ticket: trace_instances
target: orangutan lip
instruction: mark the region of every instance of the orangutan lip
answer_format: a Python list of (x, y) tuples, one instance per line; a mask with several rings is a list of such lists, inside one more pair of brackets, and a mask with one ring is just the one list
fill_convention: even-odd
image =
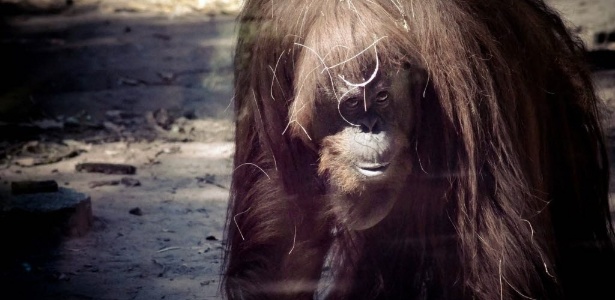
[(360, 163), (355, 165), (360, 173), (368, 177), (372, 177), (380, 175), (382, 175), (388, 167), (389, 163), (385, 163)]

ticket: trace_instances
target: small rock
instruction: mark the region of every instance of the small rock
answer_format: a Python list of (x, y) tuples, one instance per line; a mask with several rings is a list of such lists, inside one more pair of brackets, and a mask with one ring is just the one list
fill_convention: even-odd
[(155, 121), (157, 125), (166, 130), (169, 130), (174, 121), (174, 119), (169, 113), (166, 109), (162, 108), (153, 112), (153, 116)]
[(81, 163), (76, 165), (76, 170), (80, 172), (100, 173), (109, 174), (124, 174), (131, 175), (136, 173), (136, 167), (130, 165), (122, 164), (100, 163)]
[(130, 209), (129, 213), (133, 215), (140, 216), (144, 215), (143, 214), (142, 210), (138, 207), (136, 207), (131, 209)]
[(132, 178), (127, 177), (123, 177), (120, 181), (124, 186), (131, 187), (140, 186), (141, 184), (139, 180)]
[(92, 188), (94, 188), (104, 186), (110, 186), (119, 185), (121, 181), (117, 180), (104, 180), (102, 181), (93, 181), (89, 183), (89, 187)]
[(27, 158), (22, 158), (15, 160), (15, 164), (22, 167), (31, 167), (36, 165), (37, 164), (37, 160), (35, 158), (29, 157)]

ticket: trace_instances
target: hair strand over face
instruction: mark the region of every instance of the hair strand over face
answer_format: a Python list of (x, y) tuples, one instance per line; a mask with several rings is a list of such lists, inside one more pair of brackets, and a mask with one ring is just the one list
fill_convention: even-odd
[[(328, 251), (341, 268), (338, 278), (348, 275), (351, 282), (340, 281), (340, 294), (347, 298), (369, 295), (379, 298), (422, 295), (426, 298), (483, 299), (514, 298), (569, 299), (598, 297), (615, 275), (594, 275), (600, 269), (615, 267), (608, 201), (609, 174), (603, 134), (599, 121), (596, 96), (589, 74), (582, 61), (583, 47), (566, 28), (558, 15), (539, 0), (388, 0), (356, 1), (246, 0), (239, 21), (239, 37), (235, 57), (236, 141), (235, 166), (250, 163), (260, 168), (243, 167), (235, 169), (228, 212), (224, 286), (227, 297), (239, 299), (257, 297), (265, 283), (298, 280), (319, 273)], [(408, 136), (415, 167), (394, 214), (372, 231), (329, 233), (339, 227), (326, 205), (327, 188), (317, 169), (320, 144), (314, 133), (315, 122), (327, 122), (314, 113), (318, 107), (340, 99), (339, 83), (365, 83), (372, 75), (407, 68), (425, 73), (427, 79), (416, 102), (421, 114), (414, 133)], [(313, 286), (300, 284), (306, 298), (313, 294)], [(382, 258), (382, 248), (392, 252), (391, 257)], [(357, 249), (361, 245), (371, 238), (374, 244)], [(361, 267), (349, 265), (360, 261)]]

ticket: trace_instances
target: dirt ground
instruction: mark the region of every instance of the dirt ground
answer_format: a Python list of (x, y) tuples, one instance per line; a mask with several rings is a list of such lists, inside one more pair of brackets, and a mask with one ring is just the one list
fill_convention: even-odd
[[(59, 8), (46, 9), (3, 6), (9, 0), (0, 0), (0, 132), (0, 199), (9, 199), (10, 182), (22, 180), (54, 180), (61, 186), (87, 195), (91, 199), (94, 222), (88, 233), (80, 237), (63, 238), (59, 243), (34, 243), (28, 247), (15, 243), (2, 243), (0, 253), (10, 253), (10, 259), (0, 260), (0, 290), (13, 294), (15, 299), (221, 299), (218, 290), (223, 240), (223, 230), (234, 148), (232, 114), (232, 57), (235, 29), (233, 13), (238, 7), (220, 0), (216, 7), (199, 6), (203, 1), (164, 1), (74, 0), (68, 8), (62, 0)], [(566, 15), (591, 50), (615, 50), (615, 41), (600, 40), (597, 34), (615, 32), (615, 0), (588, 1), (572, 0), (551, 0)], [(615, 70), (602, 67), (595, 71), (596, 86), (604, 102), (604, 122), (611, 145), (615, 145)], [(77, 172), (74, 166), (84, 162), (126, 163), (137, 167), (136, 175), (111, 175)], [(111, 183), (125, 177), (138, 180), (138, 186)], [(610, 153), (615, 159), (615, 146), (610, 146)], [(108, 183), (94, 187), (100, 180)], [(615, 182), (610, 191), (615, 194)]]
[[(58, 13), (5, 15), (0, 39), (2, 78), (7, 85), (1, 89), (0, 116), (0, 155), (4, 156), (0, 170), (0, 193), (7, 198), (10, 182), (22, 180), (55, 180), (61, 186), (86, 194), (91, 198), (94, 221), (92, 228), (85, 236), (67, 239), (51, 248), (24, 247), (14, 243), (1, 245), (14, 258), (3, 264), (0, 273), (0, 289), (14, 295), (15, 299), (219, 299), (218, 289), (223, 230), (234, 147), (231, 98), (232, 88), (231, 62), (234, 30), (233, 16), (196, 12), (175, 16), (156, 7), (137, 9), (119, 4), (75, 1), (73, 6)], [(75, 172), (75, 165), (83, 162), (127, 163), (136, 167), (137, 173), (128, 177), (139, 180), (140, 186), (110, 185), (91, 187), (92, 182), (118, 180), (125, 176)], [(141, 214), (129, 213), (137, 207)]]

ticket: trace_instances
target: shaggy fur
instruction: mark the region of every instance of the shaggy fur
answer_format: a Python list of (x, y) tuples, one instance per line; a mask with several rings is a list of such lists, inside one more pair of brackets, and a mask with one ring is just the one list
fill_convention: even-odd
[[(235, 165), (227, 223), (223, 291), (228, 299), (313, 299), (315, 294), (330, 299), (594, 299), (612, 296), (615, 265), (608, 201), (608, 163), (601, 129), (597, 117), (597, 101), (588, 72), (581, 62), (583, 47), (567, 30), (559, 17), (540, 0), (284, 0), (246, 0), (239, 21), (239, 36), (235, 60), (236, 142)], [(413, 129), (406, 132), (408, 175), (402, 177), (401, 191), (393, 195), (366, 191), (367, 198), (396, 197), (394, 210), (381, 222), (365, 230), (350, 230), (329, 205), (336, 196), (321, 170), (338, 167), (334, 159), (319, 160), (320, 153), (345, 151), (340, 145), (328, 148), (321, 133), (332, 120), (321, 119), (317, 113), (321, 107), (338, 105), (322, 95), (337, 94), (334, 81), (360, 82), (377, 68), (379, 73), (411, 68), (413, 74), (423, 79), (424, 85), (412, 84), (412, 100), (419, 113), (411, 118), (399, 111), (397, 120), (411, 119)], [(323, 290), (323, 280), (332, 286)], [(323, 269), (332, 275), (321, 277)]]

